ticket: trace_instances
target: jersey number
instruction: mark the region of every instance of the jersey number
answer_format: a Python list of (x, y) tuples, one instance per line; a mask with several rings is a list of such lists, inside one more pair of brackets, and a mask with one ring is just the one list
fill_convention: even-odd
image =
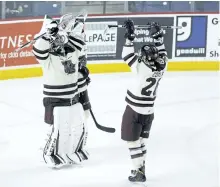
[[(153, 96), (156, 96), (156, 92), (159, 84), (160, 78), (158, 81), (154, 78), (150, 77), (152, 78), (145, 79), (147, 80), (145, 81), (150, 83), (145, 87), (142, 89), (141, 94), (147, 96), (151, 96), (151, 95), (153, 91)], [(154, 90), (150, 90), (155, 84), (157, 85), (155, 87)]]

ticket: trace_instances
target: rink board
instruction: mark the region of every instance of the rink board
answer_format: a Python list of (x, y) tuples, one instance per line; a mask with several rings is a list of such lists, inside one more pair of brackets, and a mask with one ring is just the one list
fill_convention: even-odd
[[(218, 61), (214, 62), (215, 61), (212, 61), (208, 62), (169, 62), (168, 67), (168, 71), (218, 71), (220, 66), (220, 64)], [(22, 78), (37, 77), (42, 76), (42, 71), (41, 67), (29, 67), (29, 68), (9, 69), (1, 70), (0, 73), (0, 80), (4, 80), (16, 78)], [(90, 73), (105, 73), (127, 72), (131, 71), (127, 64), (123, 63), (109, 63), (107, 64), (88, 64), (88, 67), (90, 71)]]
[[(220, 63), (219, 64), (220, 48), (220, 35), (215, 31), (220, 30), (218, 13), (204, 13), (200, 14), (188, 13), (174, 13), (170, 14), (140, 14), (118, 15), (109, 15), (89, 16), (85, 24), (86, 34), (85, 40), (87, 47), (87, 53), (88, 67), (91, 73), (102, 73), (125, 72), (130, 71), (128, 66), (122, 62), (122, 58), (121, 55), (124, 43), (124, 29), (111, 28), (105, 36), (104, 31), (107, 25), (108, 24), (119, 25), (124, 23), (124, 20), (128, 17), (133, 20), (137, 24), (142, 25), (146, 24), (146, 19), (149, 21), (154, 21), (168, 25), (181, 26), (184, 22), (185, 26), (180, 29), (165, 29), (166, 37), (164, 37), (164, 42), (169, 57), (168, 71), (219, 71)], [(0, 28), (1, 32), (0, 41), (0, 80), (15, 78), (21, 78), (42, 76), (42, 69), (32, 53), (32, 47), (30, 46), (16, 53), (15, 50), (21, 43), (25, 43), (33, 39), (36, 33), (38, 33), (42, 25), (42, 19), (28, 19), (26, 20), (0, 21)], [(148, 30), (142, 28), (135, 30), (136, 37), (134, 41), (135, 51), (137, 52), (144, 44), (154, 42), (150, 36)]]

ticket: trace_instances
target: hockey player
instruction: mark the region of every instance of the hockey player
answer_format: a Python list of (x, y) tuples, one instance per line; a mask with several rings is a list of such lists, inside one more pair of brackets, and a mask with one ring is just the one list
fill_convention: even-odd
[(159, 82), (161, 79), (166, 68), (167, 60), (168, 62), (167, 54), (163, 41), (164, 32), (160, 25), (156, 23), (151, 23), (151, 29), (149, 30), (151, 37), (155, 40), (154, 44), (147, 43), (141, 47), (138, 54), (135, 53), (133, 42), (135, 38), (134, 30), (135, 32), (134, 24), (132, 20), (126, 20), (125, 23), (126, 32), (125, 36), (126, 40), (122, 53), (122, 57), (126, 63), (130, 66), (131, 70), (134, 74), (134, 78), (127, 91), (126, 99), (127, 105), (123, 115), (122, 122), (121, 136), (122, 140), (127, 141), (130, 154), (133, 165), (133, 169), (131, 171), (131, 175), (127, 178), (132, 182), (146, 182), (145, 169), (146, 145), (146, 141), (149, 136), (150, 131), (151, 127), (154, 117), (154, 104), (156, 97), (157, 90)]
[(59, 27), (57, 22), (50, 19), (45, 19), (40, 33), (47, 32), (45, 36), (37, 40), (33, 46), (33, 52), (38, 62), (42, 65), (44, 86), (43, 94), (44, 94), (43, 102), (45, 109), (45, 123), (50, 124), (50, 136), (45, 146), (43, 154), (45, 162), (50, 166), (54, 167), (82, 162), (82, 144), (85, 133), (84, 132), (84, 113), (82, 105), (79, 100), (78, 88), (85, 90), (83, 80), (81, 82), (77, 81), (80, 79), (78, 71), (78, 60), (82, 49), (85, 44), (82, 34), (82, 31), (84, 24), (80, 22), (72, 27), (71, 31), (67, 32)]

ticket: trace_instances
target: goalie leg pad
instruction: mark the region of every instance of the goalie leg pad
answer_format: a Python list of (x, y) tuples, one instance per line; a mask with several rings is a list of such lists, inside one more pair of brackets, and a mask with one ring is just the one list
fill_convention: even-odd
[[(82, 105), (79, 103), (76, 104), (71, 106), (63, 107), (55, 107), (54, 110), (54, 123), (52, 132), (50, 137), (45, 147), (44, 152), (44, 159), (47, 164), (49, 159), (51, 164), (68, 164), (72, 162), (76, 162), (77, 163), (82, 161), (82, 159), (77, 153), (83, 140), (84, 134), (84, 117)], [(56, 161), (57, 157), (59, 161), (57, 163)], [(45, 159), (45, 157), (51, 157), (49, 158)]]
[(85, 117), (84, 130), (84, 135), (82, 145), (79, 151), (83, 157), (84, 160), (88, 160), (89, 156), (88, 149), (87, 151), (87, 146), (88, 130), (88, 126), (87, 122), (88, 124), (89, 113), (90, 115), (89, 110), (85, 110), (84, 113)]

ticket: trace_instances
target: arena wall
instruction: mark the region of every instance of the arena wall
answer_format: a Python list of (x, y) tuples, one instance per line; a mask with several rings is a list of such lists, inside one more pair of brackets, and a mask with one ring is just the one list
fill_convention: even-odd
[[(116, 28), (110, 29), (107, 35), (103, 35), (107, 24), (123, 24), (124, 20), (128, 17), (134, 20), (135, 24), (144, 25), (151, 21), (156, 21), (163, 25), (183, 26), (182, 29), (167, 29), (166, 31), (165, 44), (168, 51), (169, 60), (168, 71), (219, 71), (220, 34), (219, 17), (219, 13), (207, 13), (199, 14), (177, 13), (173, 14), (146, 14), (112, 15), (105, 15), (89, 16), (86, 25), (86, 41), (88, 48), (88, 67), (91, 73), (129, 72), (128, 66), (122, 62), (121, 53), (124, 42), (124, 29)], [(33, 38), (35, 34), (39, 32), (42, 24), (42, 19), (25, 19), (27, 20), (0, 21), (0, 28), (1, 32), (0, 39), (0, 80), (41, 76), (43, 74), (40, 66), (31, 52), (31, 46), (22, 50), (17, 53), (15, 49)], [(151, 42), (153, 39), (148, 36), (149, 32), (145, 29), (137, 29), (136, 34), (135, 45), (137, 49), (146, 42)]]

